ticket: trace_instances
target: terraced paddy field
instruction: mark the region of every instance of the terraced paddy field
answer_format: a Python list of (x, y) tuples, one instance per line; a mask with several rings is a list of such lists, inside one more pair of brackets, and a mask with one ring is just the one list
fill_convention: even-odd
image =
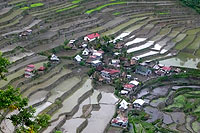
[[(158, 84), (160, 83), (150, 82), (146, 83), (149, 85), (144, 85), (138, 93), (137, 91), (137, 98), (141, 98), (142, 97), (148, 104), (144, 109), (145, 114), (150, 116), (146, 122), (155, 123), (153, 124), (155, 127), (159, 126), (158, 130), (163, 131), (165, 130), (160, 129), (159, 130), (160, 126), (166, 129), (167, 128), (169, 133), (170, 132), (199, 132), (199, 128), (195, 125), (199, 125), (199, 118), (198, 114), (199, 108), (198, 109), (199, 91), (199, 87), (200, 87), (198, 83), (199, 78), (195, 79), (191, 78), (185, 80), (181, 76), (176, 78), (169, 77), (165, 79), (164, 78), (160, 81), (162, 81), (162, 85)], [(142, 121), (138, 121), (135, 123), (140, 124), (140, 122), (142, 126), (138, 127), (137, 131), (138, 130), (142, 128), (146, 131), (147, 130), (149, 130), (143, 125)], [(150, 128), (154, 129), (150, 126), (149, 124), (149, 128)], [(187, 84), (186, 86), (182, 84)], [(195, 86), (191, 84), (196, 84)], [(192, 82), (189, 80), (193, 80)]]
[[(77, 45), (83, 44), (83, 37), (91, 33), (98, 32), (101, 37), (108, 36), (115, 40), (122, 39), (122, 43), (126, 46), (126, 53), (128, 56), (139, 57), (142, 61), (151, 60), (157, 60), (162, 64), (169, 66), (175, 66), (199, 69), (198, 64), (200, 61), (200, 15), (191, 9), (181, 5), (178, 1), (170, 0), (145, 0), (141, 1), (135, 0), (73, 0), (34, 0), (10, 0), (6, 1), (0, 0), (0, 50), (3, 54), (3, 56), (9, 58), (12, 63), (8, 68), (7, 81), (0, 80), (0, 89), (10, 84), (16, 87), (20, 87), (23, 97), (29, 97), (29, 104), (36, 108), (36, 115), (42, 113), (49, 113), (52, 117), (49, 127), (40, 131), (46, 133), (52, 132), (59, 130), (72, 133), (77, 132), (93, 133), (94, 132), (103, 133), (115, 112), (115, 104), (117, 101), (113, 94), (97, 90), (93, 86), (92, 80), (85, 76), (88, 70), (87, 66), (79, 66), (73, 59), (75, 55), (81, 53), (82, 49), (77, 46), (75, 49), (64, 50), (64, 43), (66, 40), (77, 39)], [(198, 128), (199, 124), (195, 113), (188, 114), (180, 109), (188, 106), (180, 102), (184, 100), (196, 103), (196, 99), (190, 97), (191, 94), (198, 94), (198, 91), (193, 90), (182, 95), (174, 97), (174, 103), (167, 105), (166, 101), (172, 92), (177, 94), (179, 90), (173, 90), (171, 85), (171, 88), (163, 89), (162, 93), (159, 88), (151, 91), (150, 95), (144, 95), (144, 97), (150, 100), (150, 106), (145, 108), (145, 112), (153, 117), (147, 121), (151, 123), (161, 117), (163, 122), (161, 126), (166, 127), (179, 132), (199, 132)], [(58, 64), (54, 64), (45, 72), (32, 79), (28, 79), (23, 76), (25, 67), (30, 64), (34, 64), (38, 68), (47, 63), (48, 57), (54, 52), (62, 61)], [(33, 30), (29, 35), (20, 37), (21, 33), (29, 29)], [(162, 110), (158, 107), (160, 102), (165, 103), (166, 105)], [(195, 107), (193, 112), (198, 112), (199, 108)], [(7, 132), (13, 132), (14, 128), (11, 130), (4, 130)], [(157, 94), (166, 93), (156, 98)], [(94, 130), (94, 125), (100, 125)], [(143, 96), (142, 92), (136, 96)], [(179, 100), (180, 104), (175, 104)], [(152, 97), (156, 99), (150, 99)]]

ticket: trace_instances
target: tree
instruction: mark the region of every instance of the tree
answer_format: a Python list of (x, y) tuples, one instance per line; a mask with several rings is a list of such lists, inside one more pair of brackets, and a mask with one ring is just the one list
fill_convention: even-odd
[(5, 76), (4, 73), (8, 72), (7, 67), (10, 63), (9, 60), (3, 57), (2, 58), (2, 53), (0, 53), (0, 78), (5, 80)]
[[(10, 86), (9, 86), (4, 90), (0, 90), (0, 123), (4, 120), (6, 119), (11, 120), (13, 124), (16, 128), (16, 132), (23, 133), (27, 132), (31, 133), (35, 133), (39, 131), (42, 128), (47, 126), (51, 116), (44, 114), (36, 116), (35, 115), (35, 109), (31, 107), (32, 106), (27, 107), (28, 103), (28, 99), (26, 98), (22, 98), (21, 94), (20, 93), (20, 89), (18, 88), (15, 89), (14, 87)], [(6, 80), (5, 73), (6, 71), (7, 73), (7, 68), (6, 68), (10, 63), (7, 58), (2, 57), (2, 55), (0, 52), (0, 75), (2, 80)], [(8, 118), (7, 114), (12, 112), (15, 111), (17, 112), (15, 113), (9, 117)], [(3, 132), (1, 128), (0, 127), (0, 132)]]

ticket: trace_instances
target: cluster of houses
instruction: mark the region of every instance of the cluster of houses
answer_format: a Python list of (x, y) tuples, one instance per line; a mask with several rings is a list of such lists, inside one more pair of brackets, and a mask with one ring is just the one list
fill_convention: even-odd
[(122, 95), (128, 95), (131, 91), (135, 91), (133, 90), (138, 86), (140, 82), (135, 79), (136, 80), (133, 80), (128, 83), (123, 85), (123, 88), (120, 93)]
[[(107, 83), (112, 83), (113, 79), (119, 78), (123, 85), (120, 91), (120, 94), (125, 96), (126, 97), (139, 86), (142, 80), (135, 77), (131, 74), (130, 73), (133, 72), (137, 75), (138, 74), (148, 78), (152, 76), (161, 76), (168, 75), (172, 72), (180, 72), (180, 69), (175, 69), (169, 66), (165, 66), (157, 63), (158, 62), (152, 62), (148, 61), (141, 63), (139, 63), (139, 58), (135, 57), (130, 58), (121, 56), (122, 52), (121, 49), (124, 47), (122, 42), (114, 40), (113, 43), (115, 43), (113, 52), (113, 56), (109, 58), (107, 58), (106, 53), (102, 50), (101, 49), (97, 50), (90, 46), (91, 47), (87, 46), (93, 41), (100, 38), (100, 36), (98, 33), (94, 33), (84, 37), (84, 41), (80, 47), (82, 48), (82, 52), (79, 54), (75, 56), (74, 60), (79, 63), (83, 62), (87, 65), (93, 66), (92, 67), (96, 70), (94, 74), (93, 73), (93, 78), (94, 78), (101, 82), (104, 81)], [(144, 106), (146, 102), (142, 99), (136, 99), (133, 103), (129, 103), (122, 99), (122, 101), (118, 104), (120, 105), (117, 112), (118, 113), (117, 117), (116, 117), (111, 120), (111, 124), (112, 126), (125, 128), (128, 126), (128, 118), (127, 113), (124, 113), (129, 111), (129, 109), (139, 109), (139, 110)], [(74, 44), (74, 40), (70, 40), (70, 44)], [(122, 69), (120, 68), (123, 68), (123, 70), (128, 70), (125, 72), (119, 71)], [(129, 74), (125, 73), (129, 70)], [(121, 80), (125, 78), (127, 80)]]
[(25, 70), (24, 74), (25, 78), (33, 78), (31, 77), (35, 76), (36, 71), (41, 72), (43, 72), (46, 68), (43, 66), (42, 66), (37, 69), (36, 69), (34, 64), (30, 64), (26, 66), (28, 67), (25, 68)]
[[(30, 64), (26, 66), (24, 73), (25, 78), (31, 78), (35, 76), (37, 71), (39, 73), (46, 71), (44, 70), (47, 69), (43, 66), (40, 66), (37, 70), (34, 64)], [(58, 63), (60, 61), (58, 57), (54, 54), (52, 54), (52, 56), (50, 58), (50, 62), (53, 63)]]
[(119, 106), (117, 110), (117, 116), (111, 120), (111, 125), (115, 127), (127, 128), (128, 126), (128, 112), (129, 110), (133, 110), (134, 109), (139, 110), (145, 105), (145, 101), (141, 99), (137, 99), (132, 103), (128, 103), (127, 101), (123, 99), (119, 104)]

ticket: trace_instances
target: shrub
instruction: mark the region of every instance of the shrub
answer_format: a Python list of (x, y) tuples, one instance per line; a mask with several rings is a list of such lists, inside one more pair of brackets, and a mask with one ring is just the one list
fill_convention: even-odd
[(79, 64), (82, 66), (85, 66), (85, 62), (83, 61), (82, 60)]
[(86, 73), (90, 76), (96, 71), (94, 70), (96, 69), (92, 68)]

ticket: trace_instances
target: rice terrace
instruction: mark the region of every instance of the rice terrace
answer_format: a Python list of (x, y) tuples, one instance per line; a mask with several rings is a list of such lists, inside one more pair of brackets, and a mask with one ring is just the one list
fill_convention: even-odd
[[(0, 105), (0, 133), (104, 133), (200, 133), (200, 0), (0, 0)], [(11, 97), (12, 91), (17, 97)], [(23, 101), (26, 97), (29, 101)], [(9, 63), (4, 61), (9, 59)]]

